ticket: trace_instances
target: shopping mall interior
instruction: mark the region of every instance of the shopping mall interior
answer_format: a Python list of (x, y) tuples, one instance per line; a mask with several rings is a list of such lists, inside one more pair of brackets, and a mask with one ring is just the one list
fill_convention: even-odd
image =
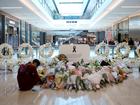
[(140, 105), (139, 96), (140, 98), (140, 0), (0, 0), (0, 105)]

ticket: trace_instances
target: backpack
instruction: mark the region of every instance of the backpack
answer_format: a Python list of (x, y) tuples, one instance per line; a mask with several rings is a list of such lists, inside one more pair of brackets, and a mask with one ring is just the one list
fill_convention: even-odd
[(27, 68), (28, 64), (21, 64), (18, 70), (17, 78), (18, 84), (20, 90), (30, 90), (34, 85), (34, 79), (32, 74), (30, 70), (27, 69), (28, 67)]

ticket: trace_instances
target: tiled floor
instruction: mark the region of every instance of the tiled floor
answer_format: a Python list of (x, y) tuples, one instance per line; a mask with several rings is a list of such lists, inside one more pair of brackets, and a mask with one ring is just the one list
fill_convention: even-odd
[[(111, 86), (109, 86), (100, 90), (96, 92), (92, 91), (78, 91), (77, 93), (74, 91), (58, 90), (60, 91), (47, 89), (42, 89), (38, 86), (34, 87), (34, 92), (33, 90), (24, 92), (19, 91), (16, 79), (16, 72), (12, 72), (8, 71), (7, 73), (3, 73), (4, 71), (0, 70), (0, 105), (140, 105), (140, 74), (137, 69), (134, 69), (132, 74), (130, 74), (128, 79), (122, 83), (117, 85)], [(95, 56), (96, 56), (94, 51), (91, 50), (90, 55), (91, 58)], [(54, 55), (53, 56), (60, 54), (59, 53), (58, 49), (54, 51)], [(35, 58), (38, 58), (38, 53), (35, 53), (34, 51)], [(132, 51), (129, 56), (131, 57), (135, 57), (134, 56)], [(17, 57), (15, 53), (14, 58), (16, 58)]]
[(18, 90), (18, 88), (16, 78), (16, 73), (13, 73), (9, 72), (6, 75), (2, 73), (0, 73), (0, 105), (140, 105), (140, 74), (137, 69), (134, 69), (132, 74), (129, 75), (129, 78), (122, 83), (118, 84), (119, 85), (108, 86), (96, 92), (92, 91), (78, 91), (77, 93), (74, 91), (58, 90), (60, 91), (55, 90), (45, 89), (41, 89), (38, 86), (34, 87), (34, 91), (31, 90), (31, 91), (22, 92)]

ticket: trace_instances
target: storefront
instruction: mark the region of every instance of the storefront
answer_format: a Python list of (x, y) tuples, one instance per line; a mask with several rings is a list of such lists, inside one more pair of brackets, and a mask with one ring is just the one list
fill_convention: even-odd
[(32, 38), (32, 45), (35, 46), (40, 46), (40, 31), (38, 30), (39, 29), (33, 26), (32, 27), (32, 36), (31, 34)]
[(5, 43), (7, 43), (13, 47), (13, 49), (17, 49), (19, 44), (19, 25), (20, 27), (19, 23), (19, 19), (16, 18), (5, 13), (1, 12), (0, 13), (0, 44)]
[(17, 49), (19, 44), (19, 20), (15, 20), (11, 18), (10, 19), (7, 15), (5, 18), (5, 42), (11, 45), (12, 45), (13, 49)]

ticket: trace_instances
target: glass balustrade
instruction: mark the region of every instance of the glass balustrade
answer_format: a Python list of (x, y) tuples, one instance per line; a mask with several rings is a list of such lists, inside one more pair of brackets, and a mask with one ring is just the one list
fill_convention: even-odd
[[(61, 19), (65, 20), (74, 19), (89, 19), (94, 16), (99, 9), (103, 7), (103, 5), (106, 1), (107, 2), (111, 3), (109, 2), (113, 0), (99, 0), (92, 2), (94, 1), (89, 0), (85, 0), (81, 2), (75, 2), (65, 1), (61, 2), (56, 0), (32, 0), (32, 2), (39, 8), (43, 10), (41, 11), (46, 11), (46, 13), (48, 12), (51, 17), (55, 20)], [(80, 8), (74, 9), (74, 7), (77, 7), (80, 6)], [(62, 6), (64, 7), (66, 8), (62, 8)], [(77, 10), (77, 14), (76, 12)]]

